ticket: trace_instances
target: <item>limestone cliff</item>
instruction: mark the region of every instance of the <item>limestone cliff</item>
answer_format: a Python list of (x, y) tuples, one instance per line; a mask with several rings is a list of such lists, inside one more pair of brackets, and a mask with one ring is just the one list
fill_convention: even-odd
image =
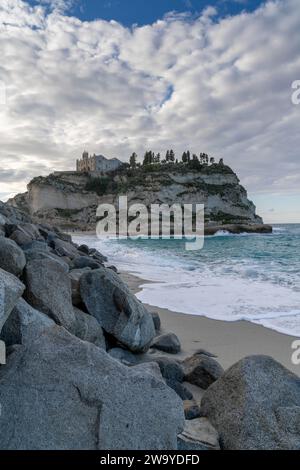
[(156, 165), (148, 167), (140, 167), (134, 170), (126, 168), (117, 171), (108, 177), (96, 177), (90, 174), (71, 172), (57, 172), (45, 177), (39, 177), (32, 180), (28, 186), (28, 192), (17, 196), (8, 202), (13, 205), (30, 213), (37, 221), (55, 224), (61, 227), (79, 230), (95, 229), (97, 204), (105, 202), (117, 204), (119, 195), (127, 195), (129, 203), (141, 202), (147, 205), (165, 203), (171, 205), (175, 203), (205, 203), (205, 220), (207, 227), (232, 224), (263, 224), (262, 220), (256, 213), (256, 209), (253, 203), (248, 199), (246, 190), (241, 186), (237, 176), (229, 166), (217, 164), (209, 165), (203, 165), (199, 168), (194, 169), (182, 164)]

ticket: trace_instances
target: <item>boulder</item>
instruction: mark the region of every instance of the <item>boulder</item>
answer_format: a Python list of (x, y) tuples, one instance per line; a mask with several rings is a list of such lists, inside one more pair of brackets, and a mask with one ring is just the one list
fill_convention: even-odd
[(59, 238), (55, 237), (54, 239), (49, 242), (49, 246), (53, 249), (55, 254), (59, 256), (65, 256), (71, 259), (72, 260), (76, 257), (78, 257), (78, 251), (76, 247), (71, 242), (65, 241)]
[(35, 240), (23, 246), (22, 247), (23, 250), (26, 251), (32, 250), (37, 251), (41, 251), (50, 253), (51, 251), (51, 250), (47, 243), (43, 241)]
[(153, 320), (156, 332), (159, 332), (161, 328), (161, 322), (159, 314), (156, 312), (150, 312), (151, 315)]
[(51, 260), (56, 262), (61, 265), (61, 266), (66, 273), (69, 272), (69, 265), (60, 257), (52, 253), (43, 250), (37, 249), (29, 249), (25, 251), (24, 251), (27, 263), (32, 262), (30, 261), (38, 260), (42, 261), (45, 260)]
[(13, 450), (171, 450), (177, 448), (177, 435), (182, 432), (184, 424), (182, 402), (164, 383), (148, 373), (137, 372), (119, 363), (102, 350), (69, 334), (65, 329), (55, 326), (46, 330), (29, 345), (17, 348), (8, 358), (7, 364), (1, 368), (0, 387), (0, 401), (5, 404), (2, 409), (0, 424), (0, 449)]
[(107, 257), (103, 255), (97, 250), (93, 248), (89, 250), (89, 255), (93, 257), (95, 259), (99, 261), (100, 261), (101, 264), (106, 262), (108, 261)]
[(149, 361), (155, 361), (159, 365), (162, 375), (165, 379), (171, 383), (172, 382), (177, 382), (182, 383), (184, 379), (184, 375), (183, 368), (180, 363), (175, 360), (171, 358), (165, 357), (152, 357), (154, 358), (149, 358), (148, 362)]
[(29, 304), (38, 310), (44, 313), (54, 320), (58, 325), (62, 325), (68, 330), (73, 333), (76, 328), (76, 320), (72, 305), (71, 282), (67, 273), (60, 263), (50, 259), (44, 259), (43, 261), (37, 260), (30, 261), (26, 266), (25, 270), (26, 284), (26, 288), (25, 297)]
[(137, 357), (131, 352), (122, 348), (116, 347), (114, 347), (108, 351), (111, 357), (112, 357), (126, 365), (131, 366), (131, 365), (135, 365), (139, 362), (138, 361)]
[(74, 306), (79, 306), (82, 304), (82, 300), (80, 290), (80, 279), (83, 274), (90, 271), (92, 269), (90, 268), (85, 268), (83, 269), (74, 269), (70, 271), (69, 276), (71, 280), (72, 298), (72, 302)]
[(147, 373), (153, 376), (159, 380), (162, 381), (164, 381), (159, 367), (157, 363), (155, 362), (150, 362), (146, 363), (141, 363), (131, 367), (136, 372), (140, 371), (143, 373)]
[(156, 338), (155, 339), (151, 346), (151, 348), (152, 348), (171, 354), (178, 354), (181, 350), (181, 345), (179, 340), (177, 336), (173, 333), (167, 333), (161, 335)]
[(25, 287), (19, 279), (13, 275), (5, 271), (0, 268), (0, 333), (2, 328), (22, 294), (23, 294)]
[(104, 267), (84, 274), (80, 279), (80, 290), (81, 296), (88, 312), (97, 319), (106, 332), (110, 334), (129, 349), (135, 352), (142, 352), (148, 349), (155, 335), (155, 330), (152, 318), (143, 305), (131, 292), (118, 275), (109, 269)]
[(35, 337), (43, 332), (47, 328), (54, 326), (55, 324), (48, 316), (32, 308), (25, 300), (21, 298), (16, 305), (3, 327), (1, 334), (1, 340), (3, 340), (8, 347), (17, 344), (30, 344)]
[(212, 450), (220, 450), (219, 439), (218, 434), (216, 430), (209, 421), (205, 418), (199, 418), (191, 420), (187, 420), (183, 431), (178, 437), (178, 449), (181, 450), (199, 451)]
[(210, 386), (202, 398), (201, 411), (202, 415), (207, 417), (220, 433), (221, 445), (224, 449), (240, 450), (300, 450), (300, 378), (293, 374), (280, 364), (270, 357), (264, 356), (251, 356), (241, 360), (226, 371), (220, 379)]
[(75, 335), (82, 340), (95, 344), (96, 346), (106, 350), (106, 343), (102, 328), (96, 319), (90, 315), (83, 312), (77, 308), (74, 308), (74, 311), (76, 319), (76, 326)]
[(16, 276), (21, 275), (25, 266), (26, 262), (25, 256), (22, 250), (14, 241), (4, 237), (0, 237), (0, 266), (3, 270), (7, 271)]
[(178, 362), (173, 359), (166, 357), (157, 357), (153, 355), (152, 358), (150, 355), (142, 359), (142, 362), (148, 363), (149, 362), (156, 362), (159, 366), (162, 375), (165, 380), (166, 384), (176, 392), (179, 397), (183, 400), (189, 400), (193, 399), (193, 394), (182, 383), (184, 379), (184, 374), (182, 366)]
[(183, 403), (184, 407), (185, 419), (188, 420), (192, 420), (200, 417), (200, 409), (198, 405), (195, 400), (185, 400)]
[(22, 224), (7, 224), (5, 227), (6, 231), (6, 235), (11, 239), (15, 241), (19, 246), (23, 246), (29, 244), (35, 240), (39, 240), (44, 241), (38, 229), (34, 224), (28, 223), (24, 223)]
[(25, 223), (30, 223), (31, 219), (29, 215), (13, 206), (9, 205), (8, 203), (4, 203), (0, 201), (0, 211), (1, 215), (8, 219), (8, 222), (12, 224)]
[(194, 398), (192, 393), (186, 386), (179, 382), (174, 381), (166, 380), (167, 385), (175, 391), (180, 398), (184, 401), (189, 400), (193, 400)]
[(0, 214), (0, 226), (4, 226), (9, 223), (9, 220), (4, 215)]
[(87, 245), (83, 244), (79, 246), (78, 247), (78, 251), (79, 251), (85, 254), (85, 255), (89, 255), (90, 251), (90, 249)]
[(195, 355), (184, 360), (182, 364), (184, 368), (185, 377), (185, 381), (195, 385), (205, 390), (222, 375), (224, 371), (220, 364), (214, 359), (206, 355), (196, 353)]
[(88, 256), (79, 256), (75, 258), (74, 258), (71, 264), (71, 269), (82, 269), (86, 268), (95, 269), (99, 269), (100, 266), (101, 268), (101, 263), (95, 260)]

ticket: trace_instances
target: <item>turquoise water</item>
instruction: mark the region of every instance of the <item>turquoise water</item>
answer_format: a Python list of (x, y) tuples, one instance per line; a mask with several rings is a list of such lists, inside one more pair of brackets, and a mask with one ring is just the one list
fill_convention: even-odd
[(141, 300), (148, 303), (180, 312), (206, 316), (212, 318), (230, 321), (245, 319), (294, 336), (300, 336), (300, 224), (298, 225), (274, 225), (274, 234), (260, 235), (231, 235), (220, 232), (214, 236), (205, 238), (204, 248), (199, 251), (185, 251), (185, 240), (99, 240), (95, 237), (87, 236), (83, 239), (91, 246), (98, 247), (119, 268), (140, 276), (144, 279), (154, 281), (143, 286), (143, 290), (138, 295)]

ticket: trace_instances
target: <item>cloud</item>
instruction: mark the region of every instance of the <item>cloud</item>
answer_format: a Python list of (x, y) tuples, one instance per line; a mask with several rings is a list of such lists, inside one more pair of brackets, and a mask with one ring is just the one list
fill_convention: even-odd
[(161, 152), (172, 146), (179, 155), (188, 147), (194, 152), (206, 151), (218, 158), (222, 156), (238, 173), (243, 183), (252, 193), (279, 192), (283, 194), (299, 189), (300, 162), (298, 150), (300, 146), (299, 121), (300, 106), (291, 105), (291, 83), (300, 77), (299, 41), (300, 7), (298, 0), (270, 1), (255, 11), (217, 20), (213, 9), (206, 10), (197, 18), (184, 15), (169, 15), (153, 24), (140, 27), (127, 28), (114, 21), (85, 22), (63, 14), (67, 2), (51, 2), (55, 8), (51, 13), (40, 5), (32, 7), (22, 0), (2, 0), (0, 8), (0, 80), (6, 84), (6, 106), (0, 106), (0, 123), (1, 193), (20, 192), (31, 177), (55, 170), (70, 170), (83, 149), (127, 160), (132, 150), (142, 154), (147, 147)]

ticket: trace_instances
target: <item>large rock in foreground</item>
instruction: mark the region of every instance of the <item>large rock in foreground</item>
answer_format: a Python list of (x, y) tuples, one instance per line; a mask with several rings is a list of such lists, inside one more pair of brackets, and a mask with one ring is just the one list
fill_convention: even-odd
[(26, 259), (23, 250), (12, 240), (8, 239), (4, 237), (0, 237), (0, 266), (3, 270), (7, 271), (16, 276), (21, 275), (26, 263)]
[(122, 450), (177, 449), (177, 435), (183, 430), (184, 418), (181, 400), (160, 380), (146, 372), (136, 371), (117, 362), (101, 349), (89, 343), (82, 341), (71, 335), (63, 328), (55, 326), (42, 333), (29, 347), (21, 346), (8, 357), (8, 364), (0, 369), (0, 401), (3, 405), (0, 423), (0, 449), (11, 450), (44, 449), (71, 450)]
[(76, 332), (76, 320), (72, 304), (71, 281), (63, 266), (59, 263), (50, 259), (45, 259), (41, 262), (40, 260), (34, 260), (27, 263), (25, 271), (26, 277), (26, 299), (30, 305), (49, 316), (58, 324), (65, 327), (69, 331)]
[(0, 333), (2, 328), (19, 299), (22, 295), (24, 291), (25, 287), (15, 276), (5, 271), (0, 268)]
[(116, 273), (104, 267), (84, 274), (80, 279), (80, 291), (81, 297), (89, 313), (97, 319), (106, 332), (110, 334), (123, 344), (133, 351), (138, 352), (146, 351), (149, 347), (155, 335), (155, 329), (152, 317), (148, 312), (140, 301), (134, 296)]
[(32, 340), (46, 329), (55, 325), (54, 321), (52, 320), (46, 315), (34, 309), (21, 297), (3, 327), (0, 337), (5, 343), (7, 347), (18, 344), (30, 344)]
[(264, 356), (250, 356), (233, 365), (220, 379), (210, 386), (203, 396), (201, 406), (202, 415), (207, 417), (219, 432), (223, 449), (244, 450), (300, 450), (300, 379), (270, 357)]

